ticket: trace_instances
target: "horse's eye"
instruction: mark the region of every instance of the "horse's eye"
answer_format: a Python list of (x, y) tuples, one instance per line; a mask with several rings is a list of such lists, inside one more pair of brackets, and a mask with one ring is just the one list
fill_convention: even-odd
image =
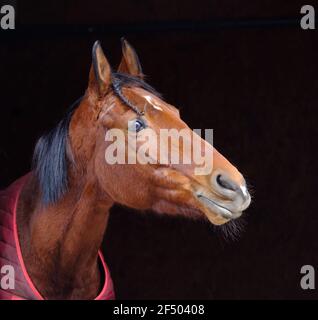
[(129, 126), (131, 131), (138, 132), (144, 129), (146, 126), (143, 120), (141, 119), (135, 119), (133, 122), (132, 120)]

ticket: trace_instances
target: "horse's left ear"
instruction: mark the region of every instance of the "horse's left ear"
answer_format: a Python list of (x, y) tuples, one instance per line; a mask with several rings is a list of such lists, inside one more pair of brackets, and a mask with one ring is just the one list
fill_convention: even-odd
[(143, 78), (144, 77), (139, 59), (136, 52), (132, 46), (130, 45), (128, 41), (123, 38), (121, 38), (122, 48), (122, 54), (123, 54), (121, 62), (118, 68), (118, 72), (125, 73), (141, 78)]

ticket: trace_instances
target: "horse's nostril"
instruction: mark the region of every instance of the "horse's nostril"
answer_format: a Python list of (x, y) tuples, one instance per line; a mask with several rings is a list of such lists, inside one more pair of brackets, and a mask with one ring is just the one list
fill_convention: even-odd
[(226, 177), (220, 174), (218, 176), (217, 174), (216, 180), (217, 184), (221, 187), (225, 189), (232, 190), (232, 191), (236, 191), (238, 188), (237, 184)]

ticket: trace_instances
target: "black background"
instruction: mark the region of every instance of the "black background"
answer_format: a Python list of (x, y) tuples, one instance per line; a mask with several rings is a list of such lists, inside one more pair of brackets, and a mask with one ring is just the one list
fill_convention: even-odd
[(314, 171), (314, 142), (317, 137), (317, 105), (318, 91), (317, 70), (318, 40), (316, 31), (303, 31), (299, 25), (301, 5), (313, 3), (318, 11), (317, 1), (232, 0), (170, 1), (166, 0), (92, 1), (14, 1), (17, 6), (17, 31), (0, 31), (0, 106), (0, 187), (4, 187), (29, 170), (33, 148), (37, 138), (60, 119), (69, 105), (84, 93), (87, 83), (93, 41), (99, 38), (109, 59), (115, 68), (121, 59), (120, 37), (125, 36), (136, 49), (149, 82), (163, 94), (166, 100), (179, 107), (183, 118), (192, 128), (214, 128), (214, 145), (247, 177), (254, 190), (254, 201), (246, 215), (247, 224), (238, 241), (226, 241), (208, 224), (179, 218), (159, 217), (151, 213), (141, 214), (119, 207), (113, 208), (104, 244), (104, 249), (119, 299), (247, 299), (318, 298), (318, 291), (302, 291), (299, 284), (301, 265), (312, 264), (318, 273), (318, 213), (316, 209), (317, 176)]

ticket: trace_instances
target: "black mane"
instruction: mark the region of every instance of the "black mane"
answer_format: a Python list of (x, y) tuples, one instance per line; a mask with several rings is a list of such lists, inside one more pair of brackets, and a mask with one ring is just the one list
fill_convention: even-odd
[[(55, 203), (64, 195), (68, 188), (68, 163), (70, 159), (67, 158), (67, 152), (66, 152), (68, 136), (69, 126), (72, 116), (79, 104), (82, 98), (80, 98), (72, 105), (63, 119), (51, 130), (42, 136), (38, 141), (35, 148), (33, 158), (33, 162), (32, 166), (39, 183), (40, 187), (43, 204), (47, 205)], [(141, 79), (126, 74), (118, 73), (113, 73), (113, 90), (117, 97), (124, 103), (138, 113), (139, 113), (138, 109), (130, 103), (130, 101), (122, 94), (121, 89), (123, 87), (138, 87), (150, 92), (159, 97), (161, 96), (155, 89)]]
[(140, 78), (136, 77), (126, 74), (118, 72), (117, 73), (113, 73), (113, 78), (112, 76), (113, 82), (113, 87), (118, 85), (120, 87), (118, 88), (125, 87), (136, 87), (141, 88), (155, 95), (156, 96), (161, 98), (161, 94), (155, 89), (143, 80)]

